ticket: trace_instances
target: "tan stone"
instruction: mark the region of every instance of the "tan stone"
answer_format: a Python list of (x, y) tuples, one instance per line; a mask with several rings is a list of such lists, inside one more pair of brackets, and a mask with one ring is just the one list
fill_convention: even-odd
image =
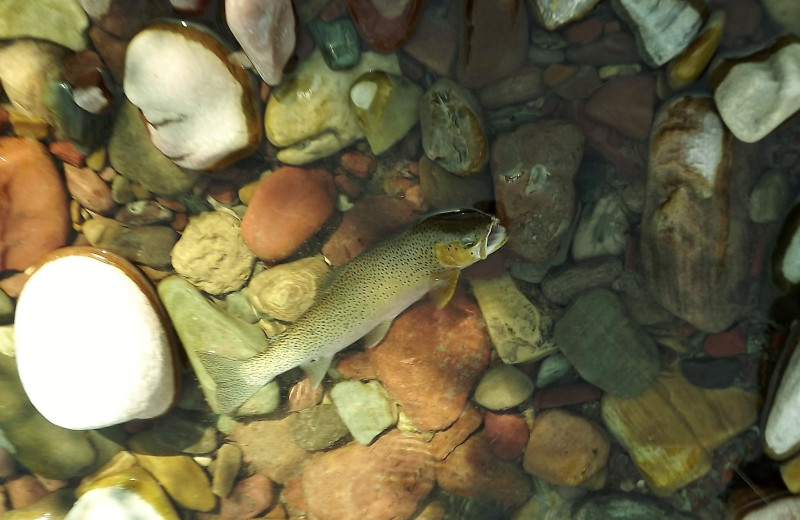
[(780, 470), (781, 476), (786, 486), (791, 492), (796, 494), (800, 493), (800, 455), (796, 455), (796, 456), (780, 465)]
[(321, 256), (314, 256), (270, 268), (254, 276), (248, 287), (249, 291), (248, 295), (251, 302), (255, 308), (275, 319), (287, 322), (292, 322), (298, 319), (315, 301), (320, 284), (330, 269)]
[(155, 477), (172, 499), (179, 505), (185, 508), (197, 511), (210, 511), (216, 504), (216, 498), (212, 492), (208, 477), (201, 467), (190, 457), (186, 455), (166, 456), (156, 456), (136, 453), (135, 456), (138, 463)]

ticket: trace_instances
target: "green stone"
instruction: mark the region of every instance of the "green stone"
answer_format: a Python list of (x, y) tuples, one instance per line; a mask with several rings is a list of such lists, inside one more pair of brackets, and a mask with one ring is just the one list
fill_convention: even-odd
[(339, 415), (357, 442), (366, 445), (370, 444), (380, 433), (397, 422), (398, 416), (397, 406), (392, 402), (383, 386), (377, 380), (364, 383), (354, 380), (345, 380), (336, 384), (331, 391), (331, 398), (338, 411)]
[(346, 16), (327, 22), (317, 18), (308, 23), (311, 35), (317, 46), (321, 51), (324, 59), (328, 67), (333, 70), (341, 70), (350, 68), (356, 65), (360, 58), (360, 39), (356, 28), (350, 17)]
[(617, 295), (608, 289), (595, 288), (587, 291), (578, 296), (555, 325), (554, 338), (561, 351), (583, 378), (612, 395), (627, 399), (637, 397), (647, 388), (656, 376), (659, 366), (658, 350), (653, 340), (626, 312), (624, 305)]

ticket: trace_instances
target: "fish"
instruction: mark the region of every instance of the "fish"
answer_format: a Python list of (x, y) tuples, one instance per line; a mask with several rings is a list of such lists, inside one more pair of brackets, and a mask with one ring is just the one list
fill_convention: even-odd
[(337, 353), (362, 338), (366, 347), (372, 347), (381, 342), (395, 317), (428, 293), (438, 308), (443, 308), (454, 294), (461, 270), (486, 258), (504, 245), (508, 238), (507, 230), (494, 215), (470, 208), (436, 213), (426, 216), (397, 234), (378, 242), (348, 262), (334, 269), (323, 283), (314, 304), (260, 353), (245, 359), (235, 359), (223, 356), (212, 350), (198, 353), (202, 364), (216, 384), (215, 397), (220, 414), (229, 414), (277, 376), (296, 367), (302, 367), (315, 387), (320, 383)]

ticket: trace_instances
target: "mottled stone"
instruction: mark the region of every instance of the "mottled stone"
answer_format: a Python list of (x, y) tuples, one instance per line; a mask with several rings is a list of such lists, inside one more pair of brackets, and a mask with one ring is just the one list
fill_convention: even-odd
[(588, 202), (582, 209), (572, 242), (572, 256), (577, 261), (606, 256), (618, 256), (624, 252), (630, 240), (631, 230), (631, 223), (629, 219), (630, 211), (619, 192), (613, 192), (608, 195), (593, 201)]
[(296, 320), (314, 303), (321, 285), (330, 271), (329, 267), (321, 256), (314, 256), (283, 264), (264, 270), (253, 277), (248, 286), (248, 299), (258, 311), (266, 314), (275, 319), (286, 322), (292, 322)]

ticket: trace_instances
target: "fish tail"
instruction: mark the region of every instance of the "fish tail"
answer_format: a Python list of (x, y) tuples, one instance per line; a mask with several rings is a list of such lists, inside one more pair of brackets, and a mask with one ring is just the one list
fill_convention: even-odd
[(252, 383), (244, 375), (244, 369), (248, 360), (231, 358), (210, 352), (197, 352), (202, 364), (214, 382), (216, 387), (215, 399), (219, 413), (224, 414), (229, 414), (238, 408), (264, 386), (268, 381)]

